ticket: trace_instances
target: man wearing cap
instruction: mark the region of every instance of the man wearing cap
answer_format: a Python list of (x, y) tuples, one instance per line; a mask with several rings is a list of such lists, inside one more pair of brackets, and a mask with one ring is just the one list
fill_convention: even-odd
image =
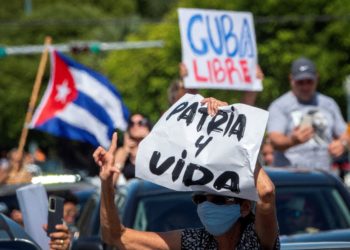
[(291, 68), (290, 79), (291, 90), (272, 102), (269, 108), (270, 115), (268, 125), (268, 132), (270, 140), (275, 149), (274, 166), (290, 166), (297, 167), (330, 169), (332, 162), (332, 158), (337, 157), (344, 153), (348, 144), (348, 140), (346, 132), (346, 125), (339, 108), (335, 101), (331, 98), (317, 92), (318, 75), (314, 63), (308, 59), (303, 57), (294, 61)]

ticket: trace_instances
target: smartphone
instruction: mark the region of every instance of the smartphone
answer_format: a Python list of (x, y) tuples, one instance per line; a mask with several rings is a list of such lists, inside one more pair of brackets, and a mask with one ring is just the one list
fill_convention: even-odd
[(300, 125), (301, 127), (312, 126), (313, 120), (312, 116), (308, 114), (306, 114), (302, 117)]
[(51, 196), (49, 197), (48, 210), (48, 220), (47, 235), (48, 235), (56, 231), (55, 227), (56, 227), (57, 224), (63, 224), (63, 212), (64, 202), (64, 198), (57, 196)]

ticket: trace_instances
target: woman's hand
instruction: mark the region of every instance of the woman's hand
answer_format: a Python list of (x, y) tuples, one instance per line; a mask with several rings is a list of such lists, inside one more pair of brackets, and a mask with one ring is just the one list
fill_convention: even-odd
[(218, 112), (218, 108), (221, 106), (226, 106), (229, 104), (226, 102), (224, 102), (216, 99), (212, 97), (208, 97), (210, 98), (205, 98), (200, 102), (204, 105), (205, 104), (207, 104), (208, 114), (212, 116), (213, 116)]
[(94, 151), (93, 156), (95, 162), (100, 168), (100, 174), (99, 174), (101, 181), (109, 181), (113, 182), (113, 176), (114, 174), (118, 175), (120, 174), (120, 170), (115, 166), (115, 156), (117, 148), (117, 133), (113, 133), (112, 141), (108, 151), (104, 149), (104, 148), (100, 146)]
[[(69, 230), (67, 226), (63, 224), (60, 224), (55, 227), (56, 230), (57, 231), (50, 234), (50, 241), (49, 246), (50, 244), (50, 250), (68, 250), (70, 247), (71, 241), (70, 234)], [(44, 229), (47, 230), (47, 225), (43, 225)]]

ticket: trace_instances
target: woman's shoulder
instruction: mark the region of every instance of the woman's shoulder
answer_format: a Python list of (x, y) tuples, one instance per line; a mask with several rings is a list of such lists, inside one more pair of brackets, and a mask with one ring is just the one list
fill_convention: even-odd
[[(240, 241), (238, 246), (237, 249), (261, 249), (261, 245), (257, 234), (256, 232), (255, 225), (254, 221), (249, 221), (249, 223), (247, 223), (242, 233)], [(279, 250), (280, 248), (279, 233), (276, 238), (275, 247), (274, 245), (274, 250)]]
[(181, 245), (182, 249), (198, 249), (196, 250), (203, 249), (217, 249), (217, 243), (213, 236), (208, 233), (204, 228), (192, 228), (188, 229), (184, 229), (182, 232), (181, 237)]
[(189, 229), (184, 229), (182, 232), (182, 240), (194, 240), (212, 238), (212, 236), (203, 228), (187, 228)]

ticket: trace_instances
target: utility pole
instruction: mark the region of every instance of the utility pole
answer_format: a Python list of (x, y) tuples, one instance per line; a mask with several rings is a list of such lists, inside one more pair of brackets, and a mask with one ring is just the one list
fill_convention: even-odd
[[(343, 83), (346, 94), (347, 104), (347, 132), (350, 139), (350, 75), (348, 75), (345, 79), (344, 83)], [(349, 188), (350, 186), (350, 172), (344, 174), (344, 182)], [(348, 150), (347, 154), (348, 158), (347, 160), (350, 161), (350, 153)]]
[(32, 12), (32, 0), (24, 0), (24, 11), (26, 15), (30, 15)]

